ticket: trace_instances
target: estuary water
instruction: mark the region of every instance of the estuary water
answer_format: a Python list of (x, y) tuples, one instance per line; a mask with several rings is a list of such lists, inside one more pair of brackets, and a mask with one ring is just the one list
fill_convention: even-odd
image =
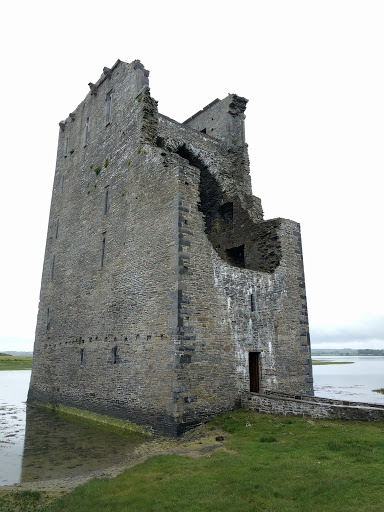
[(15, 371), (0, 371), (0, 485), (6, 485), (16, 483), (20, 481), (25, 436), (26, 399), (30, 380), (31, 370), (19, 370)]
[(85, 475), (99, 476), (109, 469), (122, 465), (127, 465), (132, 458), (134, 449), (148, 439), (104, 431), (86, 424), (68, 420), (55, 413), (40, 407), (26, 405), (31, 370), (23, 371), (0, 371), (0, 486), (23, 482), (56, 481), (61, 482), (76, 479), (82, 479)]
[(377, 403), (384, 404), (384, 395), (380, 393), (374, 392), (371, 390), (384, 388), (384, 357), (378, 356), (313, 356), (312, 361), (349, 362), (353, 364), (343, 364), (313, 365), (313, 371), (315, 395), (321, 397), (339, 399), (350, 401)]

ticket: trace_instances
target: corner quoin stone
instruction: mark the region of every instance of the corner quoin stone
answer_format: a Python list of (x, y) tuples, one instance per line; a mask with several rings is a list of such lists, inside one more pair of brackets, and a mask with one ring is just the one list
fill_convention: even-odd
[(239, 405), (242, 392), (266, 390), (312, 396), (313, 386), (306, 300), (299, 224), (283, 219), (264, 220), (260, 199), (252, 195), (247, 146), (244, 137), (244, 116), (247, 100), (232, 93), (222, 100), (215, 100), (182, 124), (158, 113), (156, 101), (150, 95), (147, 69), (138, 60), (129, 64), (118, 60), (112, 68), (106, 68), (80, 105), (60, 125), (57, 158), (42, 278), (32, 374), (28, 401), (67, 405), (131, 420), (173, 437), (192, 427)]

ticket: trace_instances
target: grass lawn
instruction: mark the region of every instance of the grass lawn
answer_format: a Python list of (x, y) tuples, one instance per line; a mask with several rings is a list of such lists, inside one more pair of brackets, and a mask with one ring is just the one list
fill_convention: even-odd
[(256, 414), (248, 411), (239, 410), (220, 416), (210, 423), (211, 428), (219, 427), (224, 430), (224, 440), (219, 449), (198, 459), (173, 455), (155, 456), (111, 479), (94, 479), (47, 506), (38, 505), (40, 499), (36, 496), (34, 508), (11, 508), (12, 511), (77, 512), (212, 512), (294, 512), (382, 512), (384, 508), (384, 422), (351, 422), (336, 420), (330, 421)]
[(0, 371), (5, 370), (23, 370), (32, 368), (32, 362), (33, 358), (24, 356), (14, 356), (6, 354), (0, 353)]

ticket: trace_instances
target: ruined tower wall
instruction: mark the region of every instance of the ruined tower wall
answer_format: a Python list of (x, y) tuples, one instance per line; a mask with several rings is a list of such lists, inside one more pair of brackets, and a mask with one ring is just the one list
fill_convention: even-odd
[[(221, 146), (226, 149), (232, 146), (241, 146), (245, 144), (244, 116), (247, 100), (234, 94), (230, 94), (222, 100), (216, 100), (194, 115), (185, 121), (183, 124), (198, 131), (202, 132), (220, 141)], [(250, 187), (247, 192), (251, 193)]]
[[(161, 116), (159, 126), (159, 136), (166, 152), (179, 155), (184, 164), (181, 171), (180, 196), (186, 210), (181, 218), (186, 245), (183, 249), (185, 257), (179, 281), (182, 294), (179, 323), (183, 339), (178, 342), (184, 363), (174, 391), (175, 403), (179, 416), (187, 423), (198, 417), (207, 419), (218, 413), (236, 406), (241, 392), (250, 390), (249, 352), (260, 353), (260, 389), (287, 390), (306, 395), (313, 394), (300, 232), (298, 223), (281, 219), (262, 221), (261, 204), (249, 194), (246, 187), (238, 189), (239, 168), (224, 143), (194, 129), (180, 127), (173, 121)], [(226, 248), (244, 244), (244, 261), (242, 269), (227, 258)], [(232, 220), (219, 218), (223, 204), (232, 204)], [(216, 116), (221, 105), (224, 120), (227, 113), (228, 102), (215, 102)], [(239, 170), (244, 176), (249, 172), (246, 164)], [(207, 209), (202, 206), (203, 200), (210, 201)], [(202, 174), (213, 177), (202, 181)], [(208, 194), (202, 189), (209, 185)]]
[(279, 227), (278, 232), (283, 254), (280, 264), (273, 273), (244, 270), (228, 265), (215, 255), (213, 260), (216, 289), (226, 297), (226, 312), (235, 346), (236, 368), (239, 390), (244, 391), (250, 390), (250, 380), (248, 360), (248, 352), (260, 352), (260, 393), (264, 390), (294, 390), (296, 394), (313, 395), (313, 383), (310, 357), (308, 323), (305, 290), (302, 279), (303, 271), (301, 256), (298, 251), (300, 240), (300, 229), (298, 223), (278, 218)]
[(247, 100), (234, 95), (216, 101), (182, 124), (158, 114), (156, 102), (149, 96), (148, 73), (138, 60), (128, 64), (118, 61), (112, 69), (105, 69), (97, 84), (90, 84), (90, 93), (61, 126), (44, 264), (29, 401), (69, 405), (130, 419), (172, 436), (240, 403), (240, 393), (252, 387), (251, 359), (257, 354), (258, 389), (309, 395), (313, 393), (303, 268), (299, 224), (283, 219), (264, 220), (260, 200), (252, 195), (247, 147), (244, 141), (244, 111)]
[[(272, 273), (237, 268), (223, 261), (214, 249), (204, 231), (204, 219), (200, 211), (195, 208), (184, 215), (188, 223), (185, 237), (188, 242), (180, 284), (182, 291), (179, 325), (183, 337), (179, 342), (179, 349), (185, 362), (174, 391), (178, 413), (185, 423), (192, 422), (195, 417), (208, 419), (216, 414), (237, 407), (240, 394), (250, 390), (249, 352), (260, 353), (260, 390), (289, 390), (301, 395), (313, 395), (305, 293), (302, 277), (303, 268), (300, 252), (300, 235), (298, 223), (281, 219), (277, 221), (283, 256), (277, 269)], [(183, 174), (188, 180), (188, 191), (184, 191), (184, 204), (193, 203), (193, 191), (191, 183), (196, 176), (192, 168), (185, 168)]]
[[(42, 281), (32, 377), (29, 397), (30, 401), (62, 403), (133, 419), (138, 423), (163, 425), (173, 421), (167, 419), (172, 387), (171, 368), (174, 357), (173, 341), (168, 336), (170, 318), (176, 300), (175, 269), (177, 249), (177, 216), (178, 178), (176, 170), (163, 166), (160, 150), (145, 143), (145, 97), (136, 96), (141, 83), (131, 90), (131, 77), (141, 76), (145, 86), (145, 76), (141, 69), (136, 70), (128, 68), (105, 79), (98, 88), (95, 97), (91, 93), (66, 122), (60, 137)], [(113, 89), (112, 121), (106, 123), (106, 94)], [(88, 141), (82, 138), (87, 117), (89, 125)], [(71, 143), (66, 153), (67, 136)]]
[[(247, 145), (231, 146), (227, 149), (227, 143), (213, 137), (189, 127), (186, 123), (180, 124), (159, 113), (159, 120), (158, 131), (160, 143), (167, 151), (181, 155), (188, 160), (193, 157), (195, 165), (197, 160), (207, 168), (219, 185), (222, 196), (220, 202), (223, 198), (236, 196), (241, 205), (255, 221), (263, 219), (263, 213), (260, 199), (252, 194)], [(222, 109), (223, 113), (220, 118), (226, 127), (226, 119), (229, 115), (227, 111), (227, 102), (218, 100), (215, 104), (216, 110)], [(214, 190), (209, 192), (215, 194)]]
[(216, 293), (211, 261), (212, 248), (204, 232), (204, 219), (199, 207), (199, 195), (200, 173), (198, 169), (184, 164), (180, 169), (180, 195), (183, 209), (179, 214), (180, 235), (181, 245), (179, 255), (179, 299), (178, 338), (175, 346), (183, 364), (176, 368), (174, 393), (175, 409), (181, 422), (181, 432), (188, 425), (195, 425), (197, 420), (206, 421), (221, 412), (230, 410), (240, 404), (236, 381), (231, 335), (226, 316), (222, 311), (221, 297)]

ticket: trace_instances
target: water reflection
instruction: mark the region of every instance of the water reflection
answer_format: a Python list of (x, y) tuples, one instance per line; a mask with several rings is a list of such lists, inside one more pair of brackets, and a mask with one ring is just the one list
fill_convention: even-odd
[(0, 371), (0, 486), (32, 481), (54, 479), (60, 480), (88, 475), (96, 471), (105, 471), (109, 468), (130, 460), (134, 448), (143, 441), (148, 442), (146, 438), (133, 438), (127, 435), (106, 432), (94, 426), (79, 423), (62, 418), (58, 414), (36, 406), (26, 406), (26, 402), (31, 370), (20, 371)]
[(24, 443), (25, 423), (25, 405), (31, 372), (30, 370), (20, 370), (16, 371), (0, 371), (0, 485), (7, 485), (19, 482), (20, 478)]
[(128, 436), (104, 431), (89, 425), (67, 420), (56, 413), (37, 406), (27, 406), (26, 431), (22, 467), (21, 482), (28, 482), (37, 480), (60, 479), (82, 475), (122, 463), (138, 444), (143, 442), (142, 438), (137, 439)]

